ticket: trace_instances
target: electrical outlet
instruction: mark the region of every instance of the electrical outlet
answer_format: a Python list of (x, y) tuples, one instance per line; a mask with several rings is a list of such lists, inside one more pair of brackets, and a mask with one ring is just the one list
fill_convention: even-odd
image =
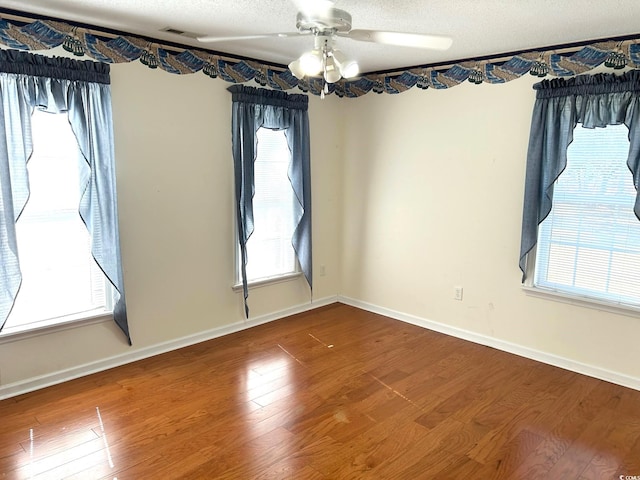
[(455, 286), (457, 287), (454, 287), (454, 299), (460, 301), (464, 300), (463, 299), (463, 287), (459, 286)]
[(326, 269), (325, 265), (320, 265), (319, 271), (319, 275), (321, 276), (325, 276), (326, 274)]

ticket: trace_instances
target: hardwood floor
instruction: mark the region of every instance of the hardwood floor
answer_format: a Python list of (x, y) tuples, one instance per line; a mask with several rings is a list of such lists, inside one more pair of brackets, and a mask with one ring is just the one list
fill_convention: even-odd
[(0, 402), (0, 478), (147, 479), (199, 478), (228, 479), (493, 479), (616, 479), (640, 474), (640, 392), (590, 378), (409, 325), (343, 305), (337, 304), (56, 386)]

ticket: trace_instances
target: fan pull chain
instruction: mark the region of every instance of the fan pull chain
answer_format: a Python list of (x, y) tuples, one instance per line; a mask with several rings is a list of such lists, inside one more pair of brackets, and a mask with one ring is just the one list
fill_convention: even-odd
[(322, 101), (328, 93), (328, 85), (326, 80), (327, 64), (328, 50), (327, 45), (327, 41), (325, 40), (323, 51), (322, 74), (323, 86), (320, 95)]

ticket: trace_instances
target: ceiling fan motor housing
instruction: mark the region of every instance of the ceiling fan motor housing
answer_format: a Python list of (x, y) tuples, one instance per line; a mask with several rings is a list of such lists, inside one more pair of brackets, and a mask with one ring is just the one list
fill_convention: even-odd
[(351, 14), (341, 9), (331, 8), (320, 13), (298, 12), (296, 20), (296, 27), (302, 33), (310, 32), (315, 34), (320, 33), (347, 33), (351, 30), (352, 22)]

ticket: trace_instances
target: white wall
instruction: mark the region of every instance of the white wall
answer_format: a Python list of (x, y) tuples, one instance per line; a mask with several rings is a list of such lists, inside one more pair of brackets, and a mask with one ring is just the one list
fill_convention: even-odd
[[(231, 146), (231, 95), (226, 90), (228, 83), (199, 74), (179, 76), (149, 69), (138, 62), (113, 65), (111, 69), (121, 240), (130, 329), (134, 347), (127, 346), (123, 336), (111, 321), (1, 344), (0, 350), (0, 387), (30, 382), (40, 377), (124, 355), (131, 357), (153, 346), (244, 321), (242, 294), (233, 292), (234, 268), (233, 184)], [(341, 200), (340, 149), (342, 122), (334, 116), (337, 99), (310, 98), (310, 114), (312, 147), (313, 253), (315, 265), (325, 265), (326, 275), (315, 275), (313, 299), (336, 298), (339, 286), (339, 232), (336, 226)], [(301, 279), (251, 290), (249, 298), (252, 319), (309, 303), (311, 296), (306, 283)]]
[[(640, 336), (640, 318), (609, 313), (528, 296), (522, 291), (518, 260), (526, 153), (534, 93), (531, 87), (535, 80), (528, 76), (503, 85), (463, 85), (444, 91), (414, 89), (399, 95), (371, 95), (347, 102), (345, 113), (349, 131), (345, 145), (342, 280), (342, 294), (351, 300), (398, 314), (441, 324), (444, 328), (488, 338), (490, 343), (508, 343), (543, 356), (550, 355), (600, 371), (633, 378), (640, 386), (640, 363), (637, 359), (637, 340)], [(453, 300), (453, 286), (464, 286), (463, 302)]]
[[(315, 299), (342, 297), (359, 303), (510, 344), (640, 381), (636, 342), (640, 335), (640, 319), (527, 296), (521, 289), (518, 259), (526, 150), (533, 100), (531, 76), (502, 85), (463, 85), (443, 91), (413, 89), (398, 95), (368, 94), (358, 99), (310, 98), (312, 156)], [(243, 322), (241, 294), (232, 292), (233, 252), (232, 163), (230, 149), (230, 97), (226, 82), (199, 74), (179, 76), (151, 70), (136, 62), (111, 66), (122, 251), (133, 347), (128, 347), (113, 323), (102, 323), (0, 345), (0, 391), (25, 384), (27, 389), (50, 376), (90, 364), (105, 365), (120, 355), (133, 356), (157, 345)], [(309, 292), (302, 279), (250, 291), (251, 317), (267, 316), (309, 302)], [(464, 286), (464, 301), (453, 301), (453, 286)], [(319, 276), (320, 265), (325, 265), (326, 276)]]

